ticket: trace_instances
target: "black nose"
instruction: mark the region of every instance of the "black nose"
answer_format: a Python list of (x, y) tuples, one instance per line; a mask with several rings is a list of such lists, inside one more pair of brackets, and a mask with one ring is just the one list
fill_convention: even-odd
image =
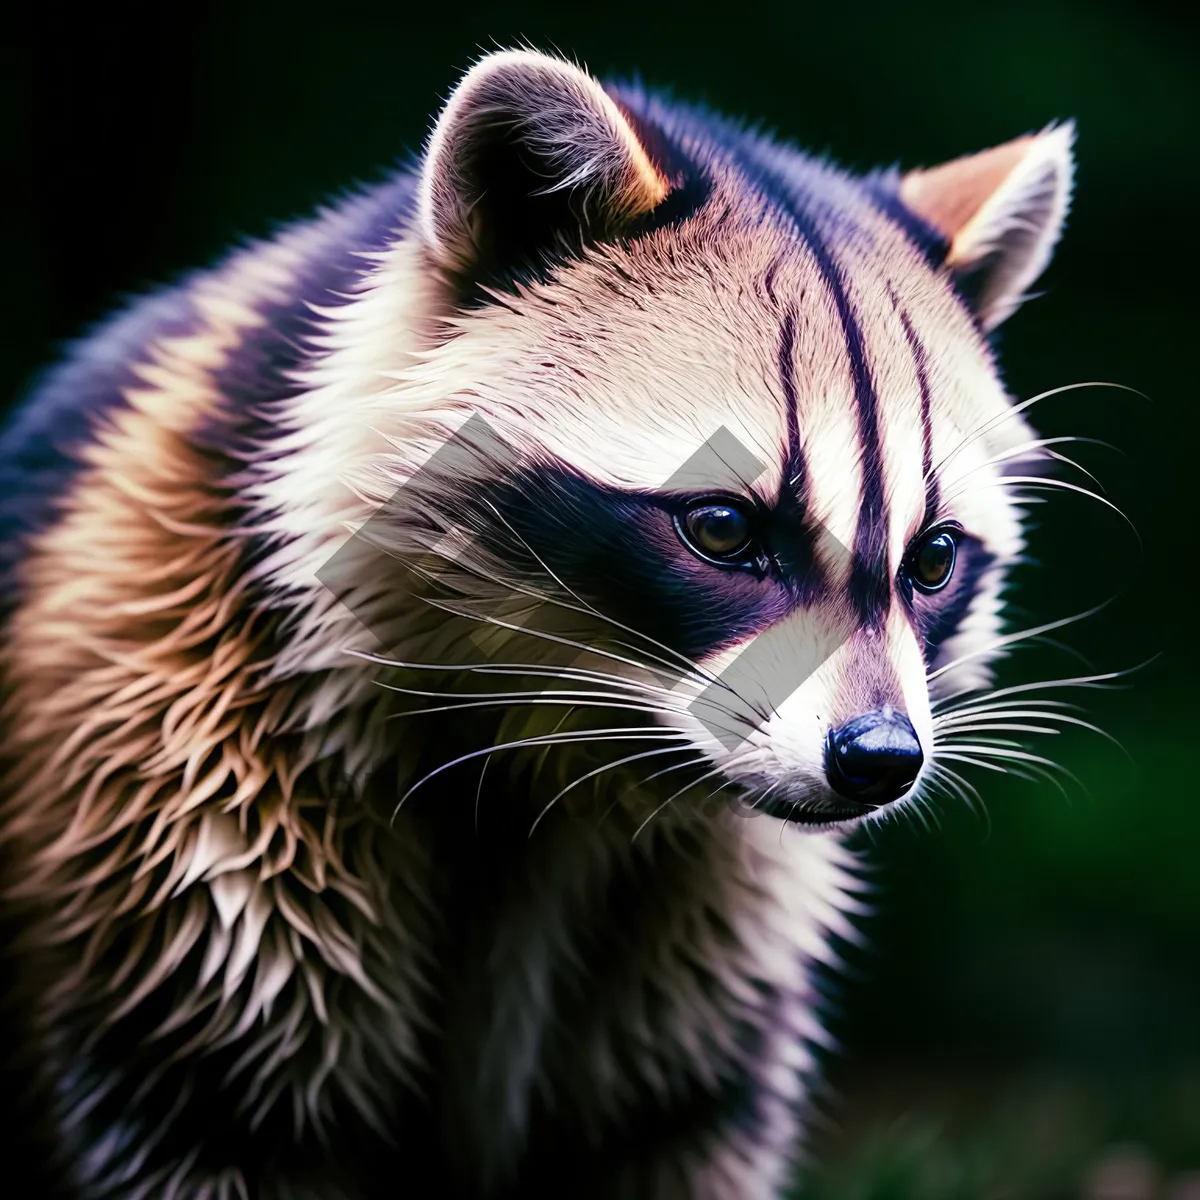
[(828, 734), (826, 749), (826, 774), (831, 787), (841, 795), (871, 808), (879, 807), (902, 796), (916, 779), (923, 762), (923, 753), (915, 731), (908, 717), (887, 707), (855, 718)]

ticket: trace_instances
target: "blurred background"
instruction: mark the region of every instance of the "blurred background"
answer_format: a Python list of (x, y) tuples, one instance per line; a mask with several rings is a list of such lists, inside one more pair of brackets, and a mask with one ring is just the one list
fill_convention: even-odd
[(19, 394), (35, 371), (118, 300), (213, 259), (236, 238), (259, 235), (420, 148), (432, 115), (459, 74), (481, 50), (522, 40), (577, 57), (598, 75), (633, 75), (762, 123), (851, 167), (928, 165), (1073, 116), (1079, 121), (1077, 196), (1067, 233), (1037, 298), (1003, 327), (1001, 349), (1011, 392), (1022, 398), (1066, 384), (1108, 380), (1136, 391), (1084, 388), (1039, 402), (1032, 414), (1042, 434), (1100, 438), (1120, 449), (1075, 448), (1141, 535), (1100, 504), (1064, 492), (1038, 508), (1031, 555), (1012, 593), (1016, 628), (1113, 602), (1058, 638), (1014, 653), (1005, 676), (1020, 681), (1122, 670), (1158, 656), (1115, 691), (1082, 690), (1075, 696), (1128, 753), (1086, 731), (1043, 739), (1039, 748), (1074, 773), (1062, 789), (966, 768), (985, 799), (985, 816), (943, 800), (933, 822), (894, 824), (865, 839), (877, 909), (828, 992), (839, 1049), (828, 1057), (812, 1156), (796, 1195), (843, 1200), (1040, 1200), (1198, 1200), (1200, 1196), (1200, 795), (1190, 757), (1197, 749), (1195, 388), (1198, 20), (1195, 11), (1160, 0), (979, 4), (760, 3), (571, 7), (548, 3), (414, 5), (307, 0), (193, 1), (186, 5), (33, 6), (0, 50), (8, 184), (0, 354), (0, 404)]

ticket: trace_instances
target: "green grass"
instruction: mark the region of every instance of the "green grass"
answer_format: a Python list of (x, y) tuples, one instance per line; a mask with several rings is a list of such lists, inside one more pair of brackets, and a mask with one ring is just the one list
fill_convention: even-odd
[[(1142, 1119), (1131, 1125), (1123, 1115), (1128, 1097), (1120, 1083), (1012, 1082), (982, 1101), (973, 1080), (940, 1080), (934, 1091), (901, 1076), (890, 1079), (883, 1094), (858, 1094), (836, 1105), (840, 1128), (814, 1138), (812, 1164), (802, 1172), (792, 1200), (1200, 1200), (1200, 1108), (1196, 1104), (1197, 1077), (1180, 1074), (1155, 1080), (1141, 1112)], [(910, 1106), (902, 1098), (909, 1085), (921, 1094)], [(1128, 1086), (1141, 1093), (1145, 1081)]]
[(927, 1117), (907, 1117), (869, 1130), (836, 1160), (805, 1172), (795, 1193), (797, 1200), (1001, 1200), (1047, 1200), (1072, 1194), (1069, 1186), (1080, 1173), (1077, 1157), (1066, 1149), (1034, 1156), (1015, 1148), (1003, 1129), (985, 1129), (953, 1134), (945, 1122)]

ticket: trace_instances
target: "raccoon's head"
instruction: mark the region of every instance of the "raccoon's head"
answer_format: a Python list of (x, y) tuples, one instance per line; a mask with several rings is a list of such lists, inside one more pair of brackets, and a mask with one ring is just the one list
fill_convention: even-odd
[[(855, 178), (708, 115), (598, 84), (574, 65), (526, 52), (487, 56), (462, 80), (437, 124), (424, 157), (412, 228), (431, 321), (385, 399), (405, 421), (389, 452), (387, 478), (404, 486), (406, 518), (483, 590), (443, 582), (437, 617), (415, 625), (406, 657), (509, 670), (487, 675), (488, 694), (509, 693), (513, 717), (496, 743), (562, 737), (564, 710), (602, 715), (588, 736), (631, 744), (649, 770), (678, 760), (783, 818), (819, 826), (867, 815), (912, 794), (934, 763), (933, 701), (984, 684), (999, 627), (1004, 573), (1022, 549), (1021, 516), (1008, 485), (1038, 450), (1000, 380), (986, 335), (1014, 310), (1048, 261), (1069, 204), (1072, 128), (1059, 127), (929, 170)], [(535, 671), (536, 700), (522, 707), (514, 671)], [(479, 624), (479, 637), (444, 633), (449, 613)]]

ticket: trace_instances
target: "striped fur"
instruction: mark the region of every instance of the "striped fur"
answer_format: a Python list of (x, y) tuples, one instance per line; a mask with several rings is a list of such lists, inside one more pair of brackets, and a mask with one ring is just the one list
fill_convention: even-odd
[[(821, 763), (828, 728), (885, 705), (907, 712), (929, 757), (935, 695), (986, 684), (1005, 570), (1022, 549), (1021, 514), (998, 481), (1033, 452), (984, 339), (1047, 262), (1070, 196), (1069, 128), (931, 172), (857, 179), (711, 115), (596, 82), (571, 64), (519, 51), (484, 58), (451, 98), (419, 167), (143, 302), (87, 341), (37, 389), (0, 444), (4, 476), (0, 842), (6, 910), (20, 926), (14, 957), (29, 1078), (70, 1196), (374, 1198), (436, 1176), (439, 1195), (760, 1198), (781, 1194), (798, 1148), (814, 1049), (823, 1042), (813, 979), (860, 902)], [(723, 429), (758, 465), (708, 461), (690, 491), (735, 491), (770, 514), (784, 547), (767, 576), (714, 568), (688, 552), (672, 529), (670, 479)], [(716, 691), (720, 718), (743, 734), (732, 750), (690, 703), (761, 638), (760, 706), (770, 671), (806, 677), (756, 723)], [(942, 598), (917, 596), (899, 582), (912, 539), (947, 519), (964, 529), (957, 579)], [(976, 309), (961, 284), (965, 271), (987, 272)], [(464, 448), (450, 469), (432, 455), (457, 434)], [(487, 439), (461, 434), (470, 417), (484, 418)], [(320, 582), (337, 555), (340, 588)]]

